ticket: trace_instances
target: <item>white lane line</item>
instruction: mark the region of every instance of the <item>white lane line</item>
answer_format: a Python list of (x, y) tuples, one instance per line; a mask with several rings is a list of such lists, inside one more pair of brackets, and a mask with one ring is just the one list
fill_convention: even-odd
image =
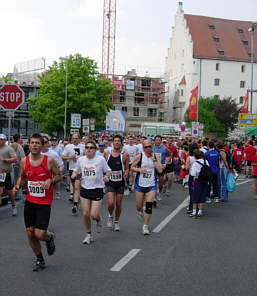
[(154, 228), (152, 232), (158, 233), (159, 232), (176, 216), (180, 211), (188, 205), (189, 199), (189, 195), (179, 206), (164, 219), (159, 225)]
[(239, 185), (244, 184), (250, 182), (250, 180), (246, 180), (246, 181), (238, 183), (235, 185)]
[(142, 250), (140, 249), (133, 249), (129, 251), (127, 255), (126, 255), (117, 262), (110, 270), (111, 271), (119, 272), (117, 271), (119, 271), (132, 259)]

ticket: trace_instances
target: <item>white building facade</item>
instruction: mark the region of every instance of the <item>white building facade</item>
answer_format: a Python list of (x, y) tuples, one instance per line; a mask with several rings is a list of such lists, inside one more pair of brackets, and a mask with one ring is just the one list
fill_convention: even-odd
[[(164, 121), (180, 123), (184, 121), (184, 114), (188, 108), (191, 92), (198, 84), (199, 90), (199, 97), (212, 97), (217, 96), (222, 99), (226, 97), (232, 97), (239, 104), (243, 104), (244, 97), (249, 89), (251, 89), (251, 36), (247, 29), (251, 26), (251, 22), (233, 21), (207, 17), (184, 14), (182, 2), (179, 2), (177, 12), (175, 16), (175, 24), (173, 28), (167, 55), (165, 77), (166, 83), (166, 96), (165, 100), (169, 102), (169, 117)], [(255, 59), (253, 75), (254, 78), (253, 89), (257, 89), (257, 65)], [(253, 113), (257, 113), (257, 93), (253, 93), (253, 100), (252, 109)], [(255, 31), (255, 58), (257, 55), (257, 36)], [(249, 111), (250, 109), (250, 92), (249, 94)]]

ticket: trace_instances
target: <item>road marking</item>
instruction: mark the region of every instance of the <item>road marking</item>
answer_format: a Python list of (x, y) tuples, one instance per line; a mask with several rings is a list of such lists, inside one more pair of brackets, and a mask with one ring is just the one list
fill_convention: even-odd
[(110, 270), (111, 271), (115, 271), (115, 272), (119, 271), (132, 259), (142, 250), (140, 249), (133, 249), (129, 251), (127, 255), (126, 255), (117, 262)]
[(154, 228), (152, 232), (158, 233), (159, 232), (176, 216), (180, 211), (188, 205), (189, 199), (189, 195), (177, 208), (162, 221), (159, 225)]
[(238, 183), (235, 185), (239, 185), (244, 184), (250, 182), (250, 180), (246, 180), (246, 181)]

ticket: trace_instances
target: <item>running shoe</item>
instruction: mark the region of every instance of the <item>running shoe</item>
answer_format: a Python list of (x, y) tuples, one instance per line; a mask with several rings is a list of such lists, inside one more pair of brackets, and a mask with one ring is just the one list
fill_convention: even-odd
[(196, 219), (198, 215), (196, 214), (198, 213), (193, 213), (193, 212), (188, 216), (194, 219)]
[(113, 226), (113, 217), (112, 216), (108, 216), (107, 225), (108, 228), (112, 228)]
[(143, 235), (150, 235), (149, 226), (147, 225), (143, 225), (142, 231)]
[(222, 201), (218, 198), (215, 198), (214, 202), (217, 203), (218, 203)]
[(71, 191), (70, 190), (70, 185), (67, 184), (66, 189), (67, 192)]
[(162, 200), (162, 193), (157, 193), (157, 200), (160, 201)]
[(208, 197), (206, 200), (206, 203), (211, 203), (212, 201), (210, 200), (212, 199)]
[(33, 271), (37, 272), (38, 271), (43, 270), (45, 267), (45, 261), (43, 260), (36, 259), (35, 263), (33, 267)]
[(119, 222), (114, 222), (114, 231), (120, 231), (120, 227)]
[(96, 231), (97, 233), (101, 233), (102, 229), (101, 217), (100, 220), (96, 222)]
[(76, 215), (78, 210), (78, 206), (76, 205), (75, 204), (72, 208), (72, 214), (75, 215)]
[(47, 252), (49, 256), (53, 255), (56, 249), (55, 242), (54, 243), (55, 234), (51, 232), (50, 231), (51, 238), (50, 236), (50, 240), (46, 242)]
[(137, 215), (141, 221), (144, 219), (144, 215), (143, 211), (137, 211)]
[(12, 216), (17, 216), (17, 209), (15, 205), (13, 208), (12, 206)]
[(74, 194), (70, 194), (69, 201), (69, 202), (73, 203), (73, 198), (74, 200), (73, 195)]
[(166, 191), (166, 195), (169, 195), (170, 193), (170, 189), (167, 189)]
[(60, 192), (56, 192), (56, 196), (55, 194), (56, 199), (58, 199), (59, 201), (60, 197)]
[(132, 192), (132, 185), (129, 185), (129, 192)]
[(87, 234), (87, 235), (82, 242), (84, 244), (89, 244), (93, 242), (93, 238), (92, 234)]
[(128, 196), (130, 193), (128, 189), (125, 189), (124, 194), (124, 196)]

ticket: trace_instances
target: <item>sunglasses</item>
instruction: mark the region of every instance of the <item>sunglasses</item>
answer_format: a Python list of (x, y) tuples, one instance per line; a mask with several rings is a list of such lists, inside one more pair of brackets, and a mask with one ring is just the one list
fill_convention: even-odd
[(148, 146), (144, 146), (143, 148), (147, 149), (148, 148), (152, 148), (152, 146), (150, 145)]
[(86, 146), (85, 149), (91, 149), (89, 150), (97, 149), (95, 147), (91, 146)]

